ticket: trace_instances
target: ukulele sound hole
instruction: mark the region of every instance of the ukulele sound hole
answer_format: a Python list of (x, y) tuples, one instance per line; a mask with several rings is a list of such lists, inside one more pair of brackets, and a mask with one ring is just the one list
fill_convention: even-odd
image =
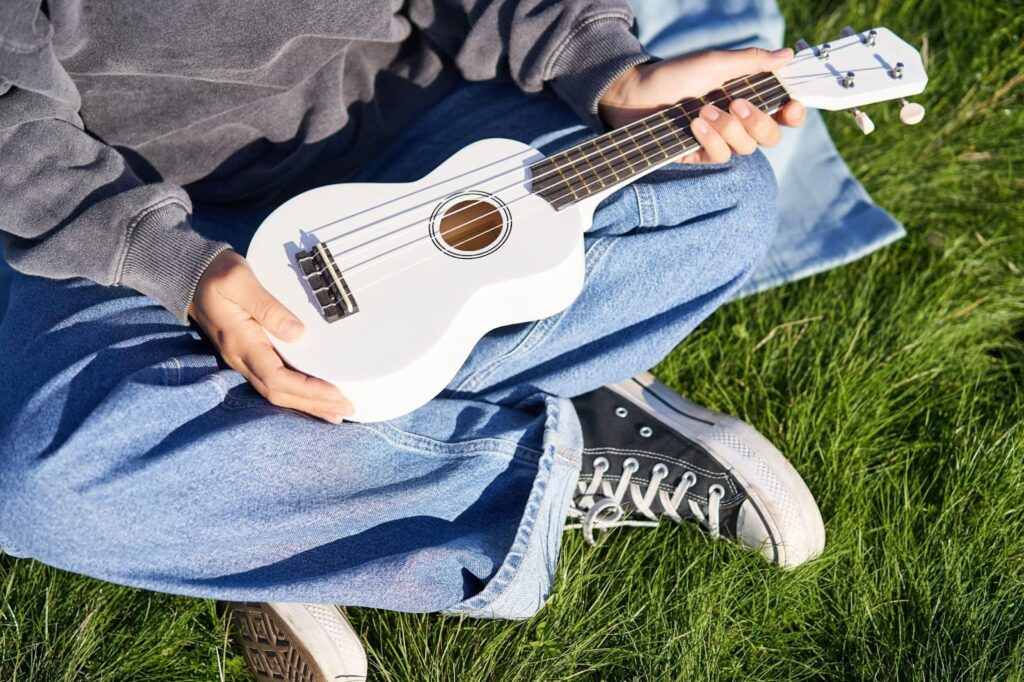
[(433, 223), (433, 235), (436, 246), (450, 255), (461, 258), (475, 258), (491, 252), (500, 246), (508, 236), (508, 209), (496, 199), (486, 195), (474, 193), (468, 196), (464, 194), (448, 200), (436, 210)]

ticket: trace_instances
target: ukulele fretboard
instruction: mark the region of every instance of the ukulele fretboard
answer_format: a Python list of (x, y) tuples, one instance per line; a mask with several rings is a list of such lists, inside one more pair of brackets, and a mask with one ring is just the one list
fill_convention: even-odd
[(700, 98), (685, 99), (675, 105), (605, 134), (545, 158), (531, 165), (532, 191), (557, 209), (561, 209), (607, 189), (627, 183), (637, 176), (697, 149), (701, 146), (691, 134), (690, 123), (703, 105), (711, 103), (724, 111), (733, 99), (743, 98), (767, 113), (773, 113), (789, 100), (785, 89), (773, 74), (766, 72), (734, 80)]

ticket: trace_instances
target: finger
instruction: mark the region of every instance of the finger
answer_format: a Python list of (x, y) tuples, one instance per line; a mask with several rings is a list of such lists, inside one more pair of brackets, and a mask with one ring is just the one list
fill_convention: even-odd
[(793, 58), (794, 52), (788, 48), (771, 51), (752, 47), (738, 50), (715, 51), (711, 53), (707, 63), (719, 79), (724, 82), (738, 77), (764, 71), (774, 71), (788, 64)]
[[(695, 137), (702, 147), (700, 161), (710, 163), (724, 163), (729, 160), (731, 153), (730, 149), (719, 133), (701, 118), (696, 118), (691, 125), (691, 129)], [(688, 160), (692, 157), (685, 157), (684, 160)]]
[(713, 105), (706, 105), (700, 109), (700, 118), (706, 121), (714, 128), (733, 151), (742, 155), (752, 154), (756, 149), (757, 144), (750, 136), (736, 117), (724, 112)]
[(799, 127), (805, 122), (806, 116), (806, 109), (799, 101), (790, 101), (780, 111), (775, 114), (776, 121), (781, 124), (790, 127)]
[(737, 99), (730, 102), (730, 109), (751, 138), (760, 146), (775, 146), (781, 138), (781, 132), (777, 123), (773, 118), (743, 99)]
[(296, 341), (302, 336), (304, 329), (303, 323), (262, 286), (248, 268), (241, 272), (237, 282), (232, 284), (231, 298), (261, 325), (281, 340), (291, 342)]
[(286, 367), (280, 357), (269, 343), (264, 339), (256, 343), (249, 343), (239, 355), (241, 362), (252, 375), (254, 386), (273, 404), (300, 410), (319, 415), (328, 414), (342, 416), (352, 415), (352, 404), (336, 387), (325, 381), (311, 377)]

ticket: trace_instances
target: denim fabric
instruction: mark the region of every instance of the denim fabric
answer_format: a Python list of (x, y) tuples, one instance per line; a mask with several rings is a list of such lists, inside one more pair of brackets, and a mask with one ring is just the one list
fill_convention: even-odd
[[(174, 593), (230, 599), (323, 602), (411, 611), (442, 611), (488, 617), (522, 618), (538, 610), (550, 592), (568, 503), (578, 474), (581, 445), (580, 426), (568, 397), (632, 375), (655, 364), (748, 278), (774, 238), (776, 215), (774, 175), (761, 154), (720, 166), (670, 166), (611, 196), (601, 205), (586, 239), (587, 280), (582, 294), (566, 312), (537, 322), (507, 327), (485, 336), (443, 395), (408, 416), (388, 423), (334, 426), (267, 404), (238, 374), (219, 365), (211, 346), (151, 299), (126, 289), (101, 287), (83, 280), (58, 281), (15, 275), (9, 309), (0, 332), (0, 542), (7, 551), (107, 581)], [(367, 170), (361, 180), (400, 181), (417, 178), (468, 142), (487, 137), (511, 136), (552, 152), (589, 134), (567, 108), (552, 97), (527, 97), (508, 85), (466, 85), (421, 119)], [(253, 212), (199, 209), (195, 223), (207, 236), (244, 245), (261, 216)]]

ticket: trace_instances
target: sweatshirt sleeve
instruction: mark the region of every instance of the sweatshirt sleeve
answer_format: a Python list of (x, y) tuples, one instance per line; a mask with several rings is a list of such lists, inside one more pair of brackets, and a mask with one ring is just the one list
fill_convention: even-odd
[(185, 190), (171, 183), (142, 183), (119, 152), (86, 132), (79, 114), (80, 96), (72, 80), (54, 54), (51, 42), (52, 27), (40, 8), (40, 0), (3, 0), (0, 4), (0, 229), (6, 258), (11, 266), (22, 273), (57, 279), (83, 277), (104, 285), (123, 285), (150, 296), (184, 321), (196, 286), (208, 263), (228, 245), (206, 239), (190, 228), (191, 205)]
[(629, 68), (652, 59), (632, 32), (634, 17), (628, 0), (411, 0), (409, 16), (443, 52), (450, 56), (464, 77), (469, 80), (511, 79), (525, 92), (537, 92), (548, 86), (595, 130), (603, 131), (604, 127), (598, 115), (598, 100), (615, 79)]

